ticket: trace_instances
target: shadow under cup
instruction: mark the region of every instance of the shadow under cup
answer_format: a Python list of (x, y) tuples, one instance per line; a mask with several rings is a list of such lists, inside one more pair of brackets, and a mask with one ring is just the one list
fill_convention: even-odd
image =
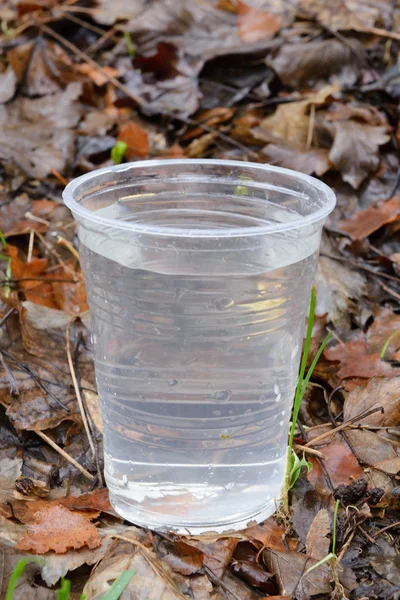
[(196, 533), (212, 530), (219, 532), (242, 528), (252, 521), (262, 521), (274, 512), (285, 474), (288, 426), (298, 370), (306, 313), (316, 267), (322, 227), (335, 204), (334, 193), (320, 181), (296, 172), (252, 163), (215, 160), (168, 160), (131, 163), (92, 172), (69, 183), (63, 197), (78, 222), (81, 258), (91, 314), (96, 371), (103, 421), (106, 479), (114, 509), (129, 521), (151, 528)]

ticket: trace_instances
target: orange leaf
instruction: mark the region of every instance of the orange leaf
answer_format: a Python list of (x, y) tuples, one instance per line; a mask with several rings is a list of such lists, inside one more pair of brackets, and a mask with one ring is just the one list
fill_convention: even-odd
[(35, 280), (35, 278), (47, 278), (45, 272), (48, 266), (48, 259), (33, 257), (29, 263), (21, 260), (18, 256), (18, 250), (15, 246), (8, 245), (7, 249), (8, 254), (11, 258), (12, 279), (28, 279), (25, 281), (21, 281), (20, 284), (24, 292), (26, 300), (30, 301), (36, 304), (42, 305), (57, 309), (58, 305), (55, 301), (52, 287), (50, 283), (43, 282), (39, 280)]
[(70, 549), (76, 549), (86, 546), (90, 549), (94, 549), (100, 546), (101, 541), (96, 527), (80, 514), (72, 512), (60, 505), (43, 508), (35, 514), (35, 522), (29, 528), (17, 546), (18, 550), (25, 551), (30, 551), (39, 554), (43, 554), (51, 550), (59, 554), (65, 553)]
[[(317, 447), (323, 453), (326, 458), (323, 463), (334, 488), (341, 484), (347, 485), (360, 478), (364, 475), (363, 471), (354, 455), (347, 444), (340, 441), (335, 437), (334, 441), (326, 445)], [(325, 479), (325, 475), (320, 463), (313, 455), (306, 458), (311, 462), (313, 466), (312, 470), (308, 473), (307, 478), (315, 488), (325, 489), (327, 484)]]
[[(264, 523), (245, 529), (243, 533), (250, 538), (257, 540), (262, 543), (262, 545), (268, 548), (272, 548), (279, 551), (285, 551), (286, 549), (283, 540), (285, 537), (285, 526), (282, 524), (278, 524), (274, 517), (269, 517)], [(295, 550), (295, 543), (293, 544), (294, 540), (288, 539), (290, 550)]]
[[(66, 279), (66, 282), (56, 281), (51, 283), (55, 299), (60, 308), (65, 312), (69, 314), (78, 314), (87, 311), (88, 307), (86, 295), (86, 291), (81, 272), (76, 272), (72, 273), (63, 268), (54, 271), (54, 278), (61, 279)], [(75, 282), (71, 282), (71, 279), (75, 279)]]
[(107, 66), (102, 67), (104, 74), (99, 71), (90, 65), (85, 63), (78, 66), (77, 69), (80, 73), (87, 75), (92, 81), (95, 85), (100, 87), (104, 85), (108, 80), (105, 74), (114, 78), (118, 74), (117, 70), (111, 67)]
[(144, 158), (148, 155), (149, 149), (149, 144), (148, 135), (145, 129), (144, 129), (139, 125), (133, 122), (129, 122), (124, 125), (121, 130), (118, 137), (118, 141), (122, 141), (127, 144), (126, 157), (129, 160), (139, 157)]
[(338, 225), (340, 230), (348, 234), (352, 240), (359, 240), (367, 237), (384, 225), (394, 221), (399, 218), (400, 212), (400, 197), (394, 197), (389, 200), (374, 207), (370, 207), (365, 210), (357, 212), (351, 219), (339, 221)]
[(249, 43), (253, 43), (266, 38), (272, 38), (279, 30), (281, 26), (281, 18), (270, 13), (259, 10), (250, 6), (239, 0), (237, 9), (238, 15), (238, 34), (242, 41)]

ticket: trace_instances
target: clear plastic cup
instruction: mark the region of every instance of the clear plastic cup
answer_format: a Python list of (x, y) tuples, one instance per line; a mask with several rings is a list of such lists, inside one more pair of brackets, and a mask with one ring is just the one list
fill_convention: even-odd
[(194, 533), (239, 529), (251, 522), (265, 520), (276, 508), (285, 474), (288, 428), (296, 383), (306, 315), (315, 271), (323, 223), (335, 204), (335, 195), (323, 182), (297, 172), (253, 163), (216, 160), (160, 160), (131, 163), (95, 171), (70, 182), (63, 195), (78, 223), (81, 257), (91, 314), (97, 380), (103, 418), (106, 480), (114, 510), (131, 522), (152, 528)]

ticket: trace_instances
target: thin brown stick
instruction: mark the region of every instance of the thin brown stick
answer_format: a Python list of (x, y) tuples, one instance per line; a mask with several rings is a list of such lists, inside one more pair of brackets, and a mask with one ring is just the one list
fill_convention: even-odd
[(400, 526), (400, 521), (395, 522), (379, 530), (372, 535), (373, 538), (375, 538), (379, 535), (392, 528)]
[(62, 236), (58, 235), (57, 238), (57, 243), (67, 248), (75, 258), (79, 261), (80, 259), (79, 254), (77, 251), (68, 240), (64, 239)]
[(357, 31), (368, 34), (371, 34), (376, 35), (380, 37), (386, 37), (392, 39), (394, 39), (400, 41), (400, 33), (381, 28), (373, 27), (365, 28), (357, 27)]
[(346, 428), (350, 425), (358, 421), (359, 420), (377, 412), (383, 412), (383, 407), (376, 407), (376, 408), (369, 410), (364, 411), (352, 418), (338, 426), (322, 434), (316, 438), (310, 441), (305, 444), (306, 447), (313, 446), (330, 437), (336, 433)]
[(29, 243), (27, 259), (27, 263), (30, 263), (32, 260), (33, 251), (34, 241), (34, 237), (35, 233), (33, 229), (31, 229), (29, 239)]
[(49, 437), (40, 430), (34, 430), (35, 433), (40, 437), (48, 444), (65, 459), (84, 475), (88, 480), (93, 481), (95, 480), (95, 477), (91, 474), (83, 467), (72, 457), (59, 446)]
[(91, 433), (80, 389), (76, 376), (75, 370), (72, 357), (70, 343), (70, 329), (72, 324), (77, 317), (72, 317), (69, 321), (67, 326), (66, 333), (66, 348), (69, 367), (75, 391), (84, 426), (91, 450), (93, 459), (95, 459), (96, 455), (96, 450), (94, 442)]
[(40, 232), (36, 232), (36, 234), (39, 238), (48, 251), (50, 253), (54, 255), (59, 263), (65, 270), (69, 272), (75, 276), (75, 273), (73, 269), (67, 265), (58, 252), (48, 243), (44, 237)]
[(294, 450), (296, 450), (300, 452), (303, 452), (310, 455), (315, 456), (324, 460), (328, 459), (327, 458), (321, 451), (305, 446), (297, 444), (294, 444)]

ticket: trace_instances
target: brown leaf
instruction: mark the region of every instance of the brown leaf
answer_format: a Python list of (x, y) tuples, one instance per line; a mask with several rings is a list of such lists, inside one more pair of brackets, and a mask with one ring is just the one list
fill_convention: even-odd
[(313, 86), (317, 82), (321, 80), (328, 81), (332, 78), (338, 79), (341, 84), (350, 85), (354, 84), (360, 72), (360, 60), (357, 55), (364, 56), (364, 47), (358, 40), (346, 38), (346, 44), (334, 38), (320, 41), (308, 41), (303, 43), (283, 44), (275, 58), (268, 63), (277, 73), (284, 85), (296, 89)]
[(356, 240), (366, 238), (372, 233), (376, 231), (381, 227), (398, 219), (400, 212), (400, 197), (394, 197), (389, 200), (381, 203), (375, 207), (372, 206), (362, 211), (356, 212), (352, 218), (347, 220), (338, 221), (338, 228), (349, 235), (352, 240)]
[(267, 158), (270, 164), (292, 169), (308, 174), (316, 173), (319, 177), (324, 174), (330, 168), (329, 153), (328, 149), (318, 149), (302, 150), (283, 145), (270, 144), (261, 151)]
[(400, 458), (394, 445), (387, 439), (378, 433), (367, 430), (353, 430), (347, 431), (347, 436), (358, 457), (363, 463), (389, 474), (397, 474), (400, 470)]
[[(84, 63), (77, 66), (77, 70), (81, 73), (88, 76), (93, 83), (97, 86), (100, 87), (106, 84), (108, 80), (106, 76), (88, 63)], [(116, 77), (118, 74), (118, 70), (108, 66), (103, 66), (102, 69), (104, 73), (112, 77)]]
[(199, 541), (194, 540), (190, 542), (203, 552), (204, 556), (204, 564), (220, 579), (224, 576), (238, 542), (238, 539), (233, 538), (223, 538), (210, 543), (203, 543), (201, 540)]
[(244, 530), (244, 534), (250, 538), (261, 542), (263, 546), (277, 550), (285, 551), (285, 546), (283, 542), (285, 535), (285, 529), (284, 525), (278, 523), (274, 517), (269, 517), (264, 523), (250, 527)]
[(133, 122), (129, 122), (124, 125), (121, 130), (118, 137), (118, 141), (122, 141), (127, 144), (126, 157), (129, 160), (139, 157), (144, 158), (148, 155), (149, 149), (148, 133), (139, 125)]
[(327, 510), (323, 508), (318, 512), (313, 521), (307, 534), (306, 549), (306, 553), (317, 561), (322, 560), (329, 552), (330, 545), (331, 519)]
[(383, 20), (384, 16), (388, 17), (390, 14), (390, 4), (383, 2), (375, 3), (363, 2), (361, 3), (356, 0), (332, 0), (328, 3), (324, 0), (300, 0), (299, 7), (307, 13), (315, 18), (323, 25), (335, 30), (361, 30), (374, 26), (377, 21)]
[(282, 24), (280, 17), (270, 13), (259, 10), (239, 0), (237, 4), (238, 24), (238, 30), (239, 36), (244, 42), (253, 43), (266, 38), (268, 39), (273, 37), (280, 29)]
[(343, 180), (350, 184), (353, 188), (357, 189), (366, 177), (379, 166), (379, 159), (378, 152), (379, 146), (388, 142), (390, 138), (385, 126), (373, 126), (351, 120), (346, 121), (338, 121), (330, 123), (325, 123), (326, 129), (330, 132), (334, 139), (329, 155), (330, 160), (336, 168), (341, 173)]
[(396, 377), (399, 373), (399, 369), (391, 367), (391, 364), (380, 359), (379, 353), (369, 353), (367, 342), (361, 335), (357, 338), (344, 343), (340, 343), (325, 350), (324, 354), (327, 359), (333, 361), (339, 361), (340, 365), (338, 375), (341, 380), (351, 377), (369, 379), (377, 376)]
[(345, 401), (343, 411), (344, 411), (343, 418), (346, 421), (359, 414), (370, 409), (381, 407), (385, 410), (383, 413), (377, 412), (357, 421), (362, 424), (381, 426), (397, 426), (400, 421), (400, 377), (396, 377), (392, 379), (388, 379), (373, 377), (365, 387), (357, 387), (349, 393)]
[(66, 267), (61, 267), (52, 271), (52, 278), (57, 279), (66, 279), (65, 283), (58, 281), (51, 282), (55, 300), (59, 307), (66, 313), (74, 315), (86, 312), (89, 308), (87, 302), (86, 291), (81, 270), (75, 272), (73, 261), (66, 263)]
[(72, 512), (60, 505), (58, 506), (51, 506), (46, 509), (39, 510), (35, 516), (35, 523), (29, 527), (28, 531), (18, 543), (17, 548), (20, 550), (33, 552), (39, 554), (43, 554), (51, 550), (59, 554), (65, 553), (71, 548), (75, 549), (87, 546), (90, 550), (100, 546), (101, 541), (96, 527), (80, 514)]
[[(347, 485), (353, 481), (363, 476), (363, 471), (353, 453), (347, 444), (339, 434), (337, 434), (323, 442), (316, 448), (323, 453), (326, 458), (323, 462), (324, 467), (334, 488), (341, 484)], [(311, 456), (307, 458), (313, 465), (312, 470), (308, 473), (307, 478), (314, 487), (322, 491), (327, 490), (327, 484), (324, 471), (319, 460)], [(317, 432), (312, 432), (314, 437), (324, 432), (323, 428), (318, 428)]]
[(11, 198), (0, 207), (0, 217), (1, 229), (6, 237), (28, 233), (32, 230), (42, 232), (46, 232), (48, 228), (46, 224), (40, 223), (25, 217), (27, 212), (32, 212), (32, 208), (33, 204), (27, 194), (22, 194), (11, 201)]
[[(389, 342), (385, 353), (385, 357), (392, 356), (400, 349), (400, 315), (393, 312), (390, 308), (380, 307), (374, 310), (374, 320), (367, 333), (368, 348), (371, 353), (381, 353), (390, 336), (396, 333)], [(399, 335), (397, 335), (396, 331), (399, 331)]]
[(76, 125), (80, 117), (80, 110), (77, 100), (81, 92), (81, 83), (75, 82), (67, 86), (65, 90), (39, 98), (34, 99), (19, 97), (10, 104), (6, 105), (0, 105), (0, 159), (5, 160), (11, 160), (28, 175), (41, 179), (53, 170), (63, 172), (67, 159), (71, 158), (75, 136), (71, 128)]
[(301, 553), (291, 552), (281, 552), (274, 550), (265, 550), (263, 554), (268, 569), (274, 573), (281, 593), (300, 600), (308, 600), (314, 596), (325, 594), (330, 594), (331, 589), (330, 582), (332, 576), (330, 568), (325, 564), (315, 568), (309, 573), (305, 574), (307, 570), (318, 562), (314, 559)]
[(171, 544), (165, 544), (163, 549), (165, 553), (163, 556), (163, 561), (169, 565), (174, 571), (183, 575), (191, 575), (200, 570), (203, 565), (204, 555), (199, 549), (182, 541), (178, 540)]

